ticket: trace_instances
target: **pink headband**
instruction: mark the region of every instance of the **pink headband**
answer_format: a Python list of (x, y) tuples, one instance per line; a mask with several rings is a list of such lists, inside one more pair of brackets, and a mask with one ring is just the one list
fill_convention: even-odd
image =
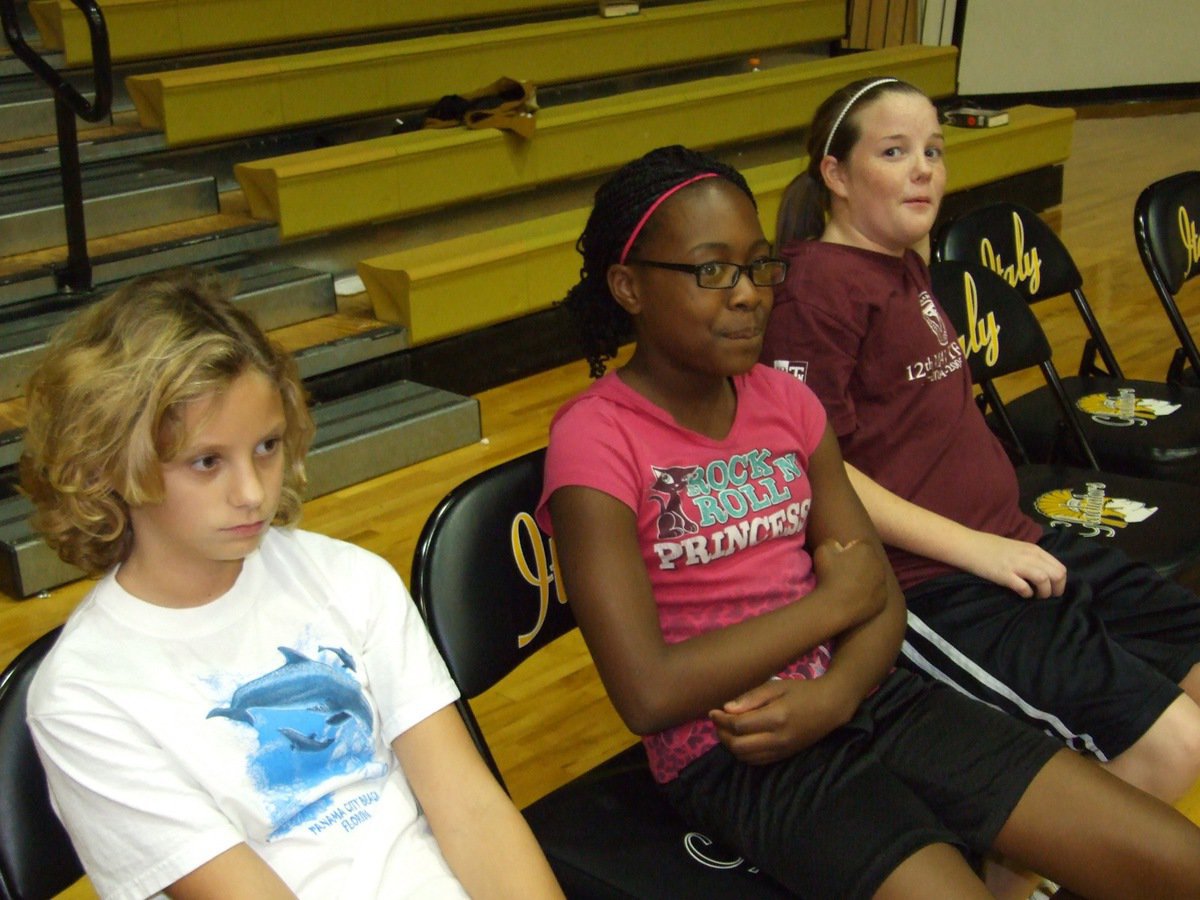
[(631, 248), (647, 221), (663, 202), (682, 189), (698, 181), (709, 178), (718, 177), (713, 171), (694, 176), (667, 190), (656, 199), (637, 222), (623, 248), (619, 260), (619, 264), (624, 264)]

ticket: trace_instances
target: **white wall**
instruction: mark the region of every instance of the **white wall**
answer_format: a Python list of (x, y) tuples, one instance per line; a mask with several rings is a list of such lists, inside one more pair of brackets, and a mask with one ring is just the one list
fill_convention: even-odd
[[(960, 92), (964, 95), (1083, 89), (1190, 82), (1200, 82), (1200, 0), (969, 0), (959, 71)], [(929, 0), (925, 9), (922, 33), (925, 43), (949, 43), (955, 5), (953, 0)]]

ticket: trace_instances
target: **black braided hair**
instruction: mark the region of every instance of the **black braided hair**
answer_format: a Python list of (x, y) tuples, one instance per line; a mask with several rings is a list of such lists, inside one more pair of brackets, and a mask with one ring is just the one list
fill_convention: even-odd
[[(579, 282), (569, 290), (564, 302), (576, 322), (592, 378), (598, 378), (604, 373), (606, 361), (615, 357), (620, 343), (632, 333), (632, 318), (613, 298), (607, 283), (608, 268), (618, 263), (623, 246), (646, 210), (665, 192), (696, 175), (713, 173), (733, 184), (755, 203), (752, 191), (741, 174), (728, 165), (679, 145), (656, 149), (618, 169), (596, 191), (593, 208), (576, 248), (583, 258)], [(633, 256), (654, 220), (653, 215), (630, 250)]]

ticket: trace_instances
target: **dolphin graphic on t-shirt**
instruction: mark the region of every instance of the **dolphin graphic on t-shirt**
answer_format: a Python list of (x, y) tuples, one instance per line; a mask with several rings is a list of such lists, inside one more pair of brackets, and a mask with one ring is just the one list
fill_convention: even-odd
[(234, 692), (229, 707), (218, 707), (209, 711), (207, 718), (224, 717), (254, 725), (253, 717), (249, 711), (254, 708), (302, 708), (330, 713), (331, 718), (342, 712), (352, 715), (370, 729), (372, 724), (372, 715), (359, 683), (346, 669), (311, 659), (288, 647), (278, 647), (285, 660), (284, 665), (241, 686)]

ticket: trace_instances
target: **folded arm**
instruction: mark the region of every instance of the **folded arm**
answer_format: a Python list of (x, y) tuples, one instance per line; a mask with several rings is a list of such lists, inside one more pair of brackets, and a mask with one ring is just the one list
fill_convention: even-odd
[[(833, 434), (829, 429), (809, 464), (814, 498), (808, 532), (810, 546), (817, 545), (814, 555), (819, 585), (837, 592), (856, 589), (844, 580), (848, 574), (860, 576), (863, 567), (876, 574), (885, 598), (882, 608), (839, 636), (830, 667), (822, 677), (806, 680), (770, 680), (709, 713), (724, 744), (745, 763), (769, 763), (792, 754), (848, 721), (866, 696), (888, 675), (898, 653), (905, 626), (904, 601), (874, 528), (849, 481)], [(855, 559), (844, 548), (862, 548), (868, 555)]]
[[(883, 580), (874, 565), (877, 549), (863, 542), (840, 551), (847, 563), (840, 577), (792, 603), (768, 613), (670, 645), (663, 639), (651, 585), (639, 547), (634, 512), (618, 500), (600, 491), (582, 487), (563, 487), (553, 493), (550, 504), (564, 586), (610, 697), (627, 725), (637, 733), (652, 733), (697, 717), (762, 683), (816, 645), (841, 634), (877, 614), (887, 601)], [(826, 452), (828, 440), (824, 438), (816, 455)], [(865, 533), (874, 534), (864, 514)]]

